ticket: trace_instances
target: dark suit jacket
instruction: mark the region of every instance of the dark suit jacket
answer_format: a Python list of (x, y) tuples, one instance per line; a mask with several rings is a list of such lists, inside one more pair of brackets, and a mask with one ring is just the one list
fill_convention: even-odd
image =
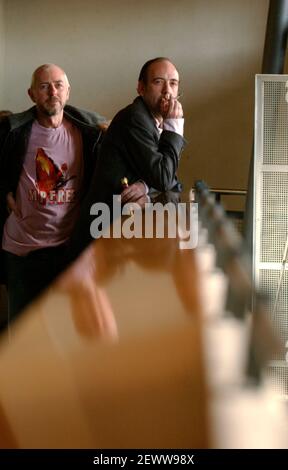
[(160, 192), (172, 190), (178, 191), (181, 186), (177, 179), (176, 173), (180, 156), (184, 143), (183, 137), (174, 132), (164, 130), (160, 136), (154, 119), (141, 97), (137, 97), (134, 102), (119, 112), (112, 121), (104, 137), (101, 145), (95, 170), (88, 196), (82, 207), (81, 214), (71, 240), (70, 254), (72, 260), (80, 253), (91, 240), (90, 227), (93, 218), (90, 214), (90, 209), (93, 203), (106, 203), (110, 208), (111, 222), (114, 218), (111, 210), (113, 205), (113, 195), (121, 193), (123, 189), (121, 183), (122, 177), (127, 177), (130, 184), (142, 179), (149, 188), (153, 188)]
[(160, 136), (154, 119), (141, 97), (137, 97), (134, 102), (122, 110), (115, 116), (106, 133), (100, 149), (94, 177), (94, 202), (106, 202), (110, 205), (113, 194), (118, 194), (122, 192), (121, 179), (127, 176), (129, 184), (143, 179), (149, 188), (153, 188), (159, 191), (177, 190), (179, 186), (176, 175), (180, 156), (184, 143), (183, 137), (176, 133), (164, 130)]

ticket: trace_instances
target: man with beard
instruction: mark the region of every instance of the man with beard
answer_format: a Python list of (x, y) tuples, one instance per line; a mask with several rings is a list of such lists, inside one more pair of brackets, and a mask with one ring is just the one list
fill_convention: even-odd
[(10, 319), (14, 317), (49, 284), (64, 267), (65, 249), (79, 214), (80, 204), (89, 187), (95, 164), (98, 145), (106, 119), (95, 113), (89, 112), (67, 105), (70, 91), (69, 81), (65, 73), (59, 66), (52, 64), (44, 64), (37, 68), (33, 74), (28, 93), (35, 106), (26, 111), (8, 116), (1, 121), (0, 130), (0, 183), (1, 237), (9, 299), (9, 313)]

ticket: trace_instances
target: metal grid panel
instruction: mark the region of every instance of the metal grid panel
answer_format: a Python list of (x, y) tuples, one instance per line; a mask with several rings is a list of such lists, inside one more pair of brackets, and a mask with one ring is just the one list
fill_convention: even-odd
[(267, 367), (267, 376), (270, 377), (271, 381), (272, 387), (277, 394), (281, 395), (288, 396), (288, 363), (281, 365), (272, 365)]
[(263, 81), (263, 139), (264, 143), (263, 148), (263, 164), (288, 164), (288, 128), (287, 124), (288, 120), (288, 109), (285, 97), (286, 90), (285, 85), (286, 81), (272, 81), (271, 79)]
[[(288, 232), (288, 172), (279, 172), (263, 171), (261, 174), (262, 178), (261, 191), (260, 197), (262, 218), (261, 216), (260, 251), (260, 262), (281, 262), (287, 236)], [(287, 117), (287, 130), (288, 128), (288, 115)], [(288, 135), (287, 142), (288, 144)]]
[[(288, 342), (288, 315), (287, 311), (288, 299), (288, 270), (285, 271), (277, 304), (277, 308), (273, 317), (271, 316), (274, 329), (284, 345)], [(266, 269), (261, 269), (259, 274), (259, 286), (260, 290), (268, 294), (270, 301), (270, 312), (273, 312), (274, 303), (280, 275), (280, 270)], [(275, 356), (270, 359), (285, 361), (285, 350), (281, 355)]]
[[(257, 75), (256, 80), (255, 123), (254, 181), (254, 239), (253, 262), (253, 275), (259, 289), (270, 296), (270, 312), (273, 312), (276, 294), (281, 272), (281, 263), (288, 234), (288, 104), (285, 100), (287, 75)], [(273, 326), (285, 345), (288, 339), (288, 271), (285, 269), (277, 305), (272, 320)], [(281, 356), (271, 358), (267, 372), (271, 379), (276, 392), (288, 396), (288, 363), (285, 358), (285, 349)]]

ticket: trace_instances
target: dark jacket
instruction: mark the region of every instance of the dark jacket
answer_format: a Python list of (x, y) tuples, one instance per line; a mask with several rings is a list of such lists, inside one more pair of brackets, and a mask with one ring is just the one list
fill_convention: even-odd
[(115, 116), (106, 133), (100, 150), (93, 186), (95, 190), (94, 202), (106, 202), (110, 205), (113, 194), (118, 194), (122, 192), (121, 179), (127, 176), (129, 184), (143, 179), (149, 188), (153, 188), (161, 192), (175, 189), (179, 190), (179, 185), (176, 174), (182, 149), (185, 142), (182, 136), (174, 132), (164, 130), (160, 136), (154, 118), (141, 97), (137, 97), (134, 102), (122, 110)]
[[(35, 106), (26, 111), (8, 116), (0, 123), (0, 240), (2, 245), (2, 236), (4, 224), (8, 215), (6, 207), (6, 197), (8, 192), (12, 192), (15, 195), (19, 180), (33, 122), (36, 118), (36, 108)], [(98, 150), (98, 144), (101, 138), (102, 132), (98, 125), (106, 121), (103, 117), (97, 114), (83, 110), (67, 105), (64, 109), (64, 116), (69, 120), (80, 130), (82, 135), (83, 149), (84, 175), (82, 189), (82, 197), (84, 197), (89, 187), (96, 162)], [(0, 254), (0, 280), (3, 281), (3, 261)]]
[(113, 203), (113, 195), (122, 193), (121, 178), (127, 177), (129, 185), (142, 179), (150, 189), (153, 188), (160, 192), (169, 191), (181, 191), (181, 185), (178, 181), (176, 174), (180, 157), (185, 141), (182, 136), (174, 132), (164, 130), (160, 136), (154, 118), (141, 97), (137, 97), (134, 102), (119, 112), (113, 119), (102, 141), (90, 190), (81, 208), (81, 213), (71, 238), (71, 246), (70, 251), (72, 259), (76, 258), (92, 239), (89, 229), (93, 218), (90, 214), (90, 207), (96, 202), (106, 203), (110, 209), (110, 222), (115, 218), (112, 211)]

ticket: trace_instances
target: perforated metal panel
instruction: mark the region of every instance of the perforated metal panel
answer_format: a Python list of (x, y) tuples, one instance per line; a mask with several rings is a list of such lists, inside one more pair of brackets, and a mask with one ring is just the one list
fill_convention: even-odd
[[(283, 75), (279, 76), (263, 75), (261, 76), (257, 76), (256, 80), (261, 80), (261, 94), (263, 98), (263, 163), (275, 165), (276, 164), (288, 164), (288, 129), (287, 125), (288, 119), (288, 108), (285, 99), (285, 84), (287, 77), (282, 82)], [(281, 80), (277, 79), (281, 76)]]
[[(254, 210), (253, 269), (254, 279), (259, 290), (269, 294), (271, 318), (274, 327), (284, 344), (288, 344), (288, 258), (286, 264), (282, 263), (285, 247), (288, 242), (288, 104), (285, 99), (287, 91), (286, 86), (288, 75), (256, 75), (255, 123), (254, 176)], [(288, 364), (285, 351), (277, 357), (272, 358), (267, 371), (272, 380), (275, 390), (283, 395), (288, 396)], [(276, 300), (278, 290), (278, 300)]]
[[(266, 171), (263, 164), (259, 183), (261, 183), (261, 210), (262, 216), (261, 220), (260, 249), (260, 261), (263, 262), (281, 263), (283, 251), (288, 233), (288, 216), (286, 214), (288, 207), (288, 172), (270, 171)], [(288, 115), (287, 117), (287, 129), (288, 127)]]

